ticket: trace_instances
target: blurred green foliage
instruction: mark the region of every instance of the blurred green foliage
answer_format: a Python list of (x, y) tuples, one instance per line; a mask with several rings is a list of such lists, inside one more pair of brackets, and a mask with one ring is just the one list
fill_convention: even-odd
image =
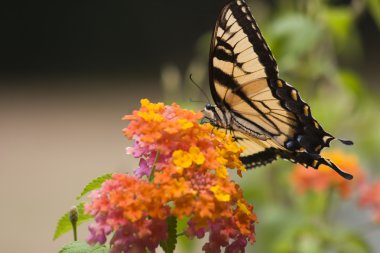
[[(362, 39), (358, 30), (358, 19), (365, 13), (370, 13), (380, 30), (380, 0), (354, 0), (336, 4), (326, 0), (300, 0), (278, 1), (251, 1), (251, 9), (278, 63), (281, 77), (296, 87), (311, 106), (314, 116), (327, 131), (338, 137), (346, 137), (353, 140), (356, 145), (346, 148), (334, 142), (333, 146), (357, 155), (361, 164), (372, 177), (380, 176), (376, 169), (380, 161), (380, 157), (377, 153), (380, 148), (380, 127), (378, 91), (365, 79), (353, 68), (366, 63), (362, 57)], [(356, 225), (365, 222), (369, 219), (357, 211), (354, 205), (342, 211), (342, 200), (333, 192), (314, 194), (310, 193), (303, 196), (297, 195), (289, 179), (289, 172), (294, 168), (290, 162), (278, 161), (265, 168), (259, 168), (245, 174), (243, 179), (235, 179), (242, 183), (246, 197), (254, 203), (260, 222), (257, 226), (257, 241), (253, 248), (249, 248), (246, 252), (285, 253), (315, 253), (336, 252), (346, 253), (377, 252)], [(204, 96), (191, 83), (188, 77), (191, 72), (197, 84), (205, 84), (201, 87), (208, 92), (208, 54), (210, 39), (210, 32), (200, 38), (195, 47), (197, 52), (185, 73), (181, 73), (175, 66), (168, 66), (177, 81), (167, 93), (167, 99), (180, 96), (188, 107), (202, 107), (196, 103), (189, 103), (188, 99), (204, 100)], [(194, 247), (187, 241), (184, 248), (194, 253)], [(171, 79), (166, 77), (166, 82), (170, 84)]]

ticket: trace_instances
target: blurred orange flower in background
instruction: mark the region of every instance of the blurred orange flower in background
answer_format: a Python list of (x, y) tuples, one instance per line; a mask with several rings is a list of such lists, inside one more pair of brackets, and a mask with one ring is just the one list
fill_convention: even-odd
[(365, 176), (356, 156), (347, 154), (339, 150), (332, 150), (323, 152), (324, 157), (331, 160), (339, 167), (345, 171), (353, 175), (354, 179), (350, 181), (343, 178), (330, 168), (322, 164), (317, 170), (311, 168), (305, 169), (305, 167), (297, 164), (291, 174), (291, 178), (298, 192), (303, 193), (308, 190), (317, 191), (324, 191), (331, 188), (337, 189), (342, 198), (347, 198), (351, 196), (353, 188), (363, 183)]
[(371, 185), (369, 184), (364, 186), (361, 192), (358, 203), (360, 207), (367, 207), (373, 211), (373, 218), (374, 222), (379, 223), (380, 223), (380, 181), (377, 181)]

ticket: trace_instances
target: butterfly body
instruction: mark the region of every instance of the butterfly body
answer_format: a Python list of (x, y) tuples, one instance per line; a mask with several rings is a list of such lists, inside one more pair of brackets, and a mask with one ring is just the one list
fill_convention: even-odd
[[(227, 4), (221, 11), (213, 33), (211, 44), (209, 66), (211, 93), (216, 105), (206, 105), (205, 111), (210, 122), (216, 126), (227, 129), (232, 133), (238, 143), (247, 148), (240, 158), (248, 168), (267, 164), (279, 158), (287, 159), (293, 162), (302, 164), (306, 167), (310, 166), (317, 169), (320, 164), (324, 164), (330, 167), (347, 179), (352, 179), (351, 175), (344, 172), (329, 160), (320, 156), (320, 151), (324, 148), (335, 138), (324, 130), (312, 116), (309, 105), (301, 99), (298, 91), (291, 85), (279, 78), (277, 64), (254, 19), (246, 2), (242, 0), (234, 0)], [(351, 142), (342, 141), (347, 144)]]

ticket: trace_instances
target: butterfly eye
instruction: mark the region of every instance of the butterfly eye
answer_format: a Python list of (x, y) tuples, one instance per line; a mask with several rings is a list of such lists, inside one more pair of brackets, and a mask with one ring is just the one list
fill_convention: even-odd
[(211, 110), (209, 111), (213, 110), (213, 106), (210, 104), (206, 104), (205, 107), (206, 110)]

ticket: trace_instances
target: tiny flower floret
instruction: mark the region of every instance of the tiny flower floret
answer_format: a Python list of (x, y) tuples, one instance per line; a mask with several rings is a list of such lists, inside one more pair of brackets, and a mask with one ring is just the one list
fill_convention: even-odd
[(214, 194), (217, 200), (222, 201), (220, 202), (225, 202), (230, 201), (230, 195), (224, 192), (223, 191), (220, 187), (221, 186), (217, 185), (210, 188), (210, 189)]
[(173, 152), (172, 159), (173, 159), (173, 163), (178, 166), (184, 168), (189, 168), (192, 164), (192, 159), (191, 155), (187, 152), (180, 150), (175, 150), (177, 151)]

